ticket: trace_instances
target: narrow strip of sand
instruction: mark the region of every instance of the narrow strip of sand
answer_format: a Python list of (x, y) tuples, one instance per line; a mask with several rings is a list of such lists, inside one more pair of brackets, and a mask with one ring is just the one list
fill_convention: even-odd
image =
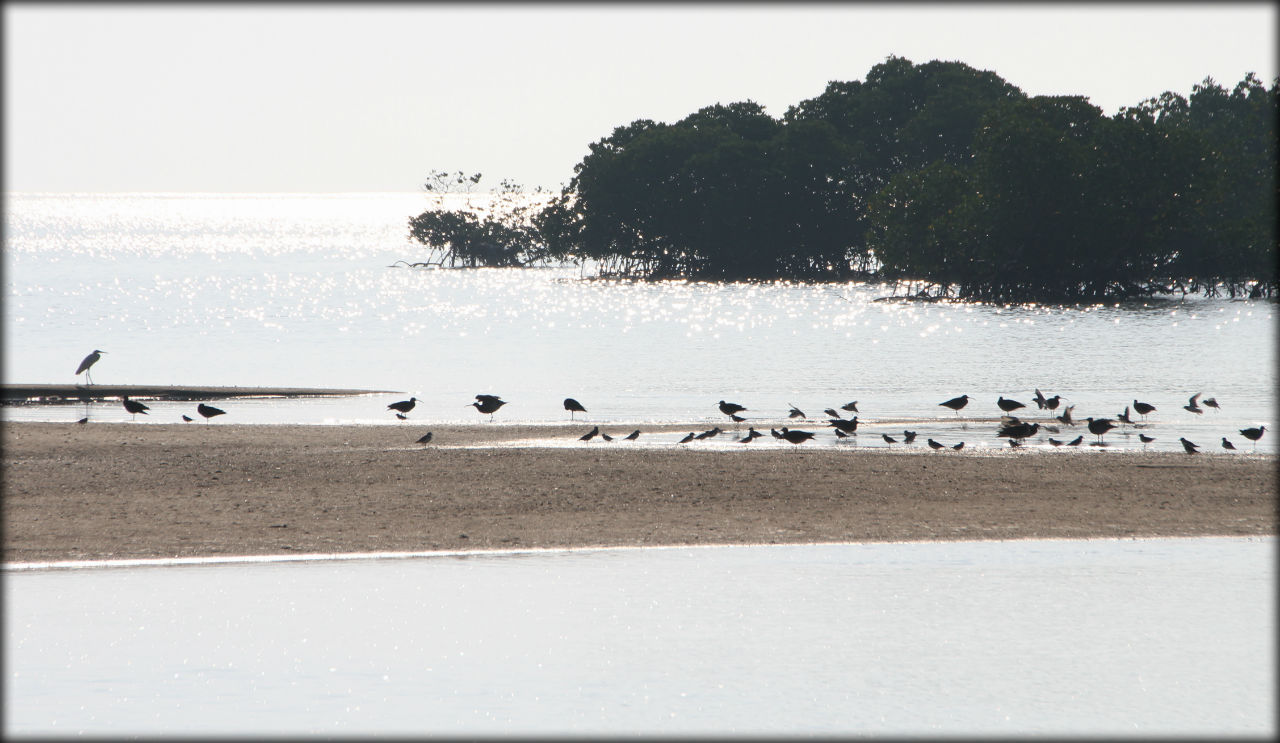
[[(729, 451), (670, 446), (641, 448), (620, 441), (577, 443), (584, 426), (436, 425), (433, 445), (414, 445), (412, 431), (398, 426), (306, 426), (3, 423), (5, 562), (237, 555), (645, 545), (1277, 534), (1276, 459), (1265, 455), (1110, 452), (933, 452), (919, 446), (918, 453), (770, 447)], [(487, 446), (533, 438), (565, 440), (564, 447)]]

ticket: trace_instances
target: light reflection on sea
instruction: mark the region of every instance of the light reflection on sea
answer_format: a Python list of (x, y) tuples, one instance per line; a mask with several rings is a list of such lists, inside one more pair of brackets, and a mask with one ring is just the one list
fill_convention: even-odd
[[(786, 425), (785, 412), (795, 403), (822, 427), (821, 410), (857, 399), (865, 432), (858, 445), (880, 445), (878, 421), (906, 420), (960, 440), (998, 444), (992, 427), (951, 430), (954, 416), (936, 403), (965, 392), (974, 398), (965, 416), (994, 419), (999, 395), (1030, 403), (1034, 389), (1064, 396), (1077, 418), (1115, 416), (1136, 398), (1156, 405), (1153, 450), (1177, 450), (1182, 435), (1215, 452), (1223, 435), (1251, 450), (1237, 430), (1275, 422), (1275, 304), (1266, 301), (1192, 298), (1077, 307), (878, 302), (888, 287), (863, 284), (640, 282), (580, 280), (578, 268), (420, 270), (389, 266), (425, 256), (407, 237), (407, 220), (427, 203), (421, 194), (264, 195), (10, 195), (6, 205), (4, 375), (8, 382), (70, 383), (78, 360), (95, 347), (109, 352), (93, 370), (99, 384), (331, 387), (392, 390), (397, 394), (330, 401), (226, 401), (227, 423), (397, 423), (385, 405), (413, 394), (421, 400), (410, 419), (419, 424), (484, 421), (468, 404), (478, 392), (498, 394), (511, 402), (495, 419), (518, 424), (565, 421), (561, 400), (572, 396), (588, 406), (587, 422), (619, 426), (652, 421), (726, 422), (714, 405), (723, 398), (748, 406), (748, 424)], [(5, 408), (8, 419), (129, 421), (120, 406)], [(1198, 417), (1181, 409), (1197, 391), (1223, 405)], [(176, 422), (179, 410), (162, 404), (141, 422)], [(1131, 432), (1108, 436), (1119, 445), (1137, 442)], [(1276, 452), (1273, 434), (1259, 442), (1258, 451)], [(1051, 422), (1046, 415), (1024, 410), (1030, 419)]]
[(5, 734), (619, 734), (797, 734), (1202, 736), (1275, 734), (1275, 539), (1206, 538), (775, 546), (601, 550), (179, 567), (17, 571), (5, 575)]

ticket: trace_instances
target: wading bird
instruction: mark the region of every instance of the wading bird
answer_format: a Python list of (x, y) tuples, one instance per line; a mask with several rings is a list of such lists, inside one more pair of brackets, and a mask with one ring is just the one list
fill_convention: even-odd
[(427, 432), (427, 433), (418, 439), (417, 439), (416, 443), (423, 444), (427, 444), (431, 442), (433, 437), (433, 432)]
[(717, 425), (711, 429), (698, 434), (695, 436), (695, 440), (701, 440), (713, 437), (723, 432)]
[(476, 407), (479, 412), (490, 415), (491, 421), (493, 420), (493, 415), (496, 411), (507, 403), (495, 395), (479, 394), (475, 396), (477, 401), (468, 405)]
[(1154, 437), (1139, 433), (1139, 439), (1143, 444), (1145, 449), (1146, 445), (1156, 440)]
[(416, 397), (412, 397), (408, 400), (393, 403), (387, 406), (388, 409), (396, 412), (400, 418), (404, 420), (404, 416), (399, 414), (406, 414), (412, 410), (416, 404)]
[(719, 410), (724, 414), (731, 417), (738, 413), (747, 411), (747, 409), (741, 405), (720, 400), (718, 403)]
[(182, 414), (181, 418), (182, 416), (183, 421), (188, 423), (193, 421), (194, 419), (189, 416), (185, 414)]
[(1061, 395), (1056, 395), (1051, 398), (1049, 398), (1045, 401), (1045, 405), (1051, 412), (1058, 408), (1062, 399)]
[(792, 404), (788, 403), (790, 409), (788, 417), (792, 419), (797, 418), (805, 419), (807, 417), (804, 412)]
[(206, 419), (207, 424), (212, 417), (225, 414), (224, 410), (201, 403), (197, 407), (197, 412)]
[(1250, 428), (1242, 429), (1239, 431), (1242, 436), (1253, 442), (1255, 451), (1258, 440), (1262, 437), (1266, 429), (1264, 425), (1256, 428)]
[(599, 428), (600, 427), (596, 426), (585, 434), (579, 437), (579, 441), (589, 441), (593, 438), (599, 434)]
[(613, 441), (613, 437), (606, 433), (601, 431), (600, 436), (604, 441), (609, 442)]
[(1221, 410), (1216, 398), (1210, 398), (1206, 398), (1202, 403), (1207, 407), (1212, 408), (1216, 410)]
[(1035, 435), (1039, 429), (1039, 424), (1035, 423), (1030, 423), (1020, 422), (1016, 424), (1003, 427), (998, 431), (997, 436), (1009, 438), (1011, 441), (1024, 439)]
[(636, 429), (631, 433), (624, 438), (624, 440), (633, 441), (637, 439), (640, 435), (640, 430)]
[(1182, 408), (1197, 415), (1203, 414), (1203, 410), (1198, 406), (1198, 399), (1202, 393), (1197, 393), (1189, 398), (1189, 403)]
[(1025, 404), (1011, 399), (1007, 399), (1000, 396), (997, 402), (998, 407), (1003, 411), (1007, 413), (1017, 409), (1025, 407)]
[(1129, 413), (1130, 408), (1127, 405), (1122, 413), (1117, 415), (1116, 419), (1122, 423), (1132, 425), (1133, 423), (1130, 418)]
[(1095, 419), (1091, 417), (1086, 419), (1088, 423), (1088, 428), (1091, 433), (1098, 437), (1098, 441), (1102, 443), (1104, 434), (1116, 427), (1112, 420), (1104, 418)]
[(564, 409), (571, 413), (571, 421), (572, 421), (576, 412), (587, 412), (584, 406), (574, 398), (564, 398), (563, 405)]
[(754, 439), (764, 436), (753, 427), (749, 427), (748, 433), (741, 439), (739, 439), (739, 443), (751, 443)]
[(685, 444), (695, 439), (696, 433), (691, 432), (677, 442), (679, 444)]
[(1072, 412), (1075, 406), (1071, 405), (1066, 407), (1062, 415), (1056, 416), (1056, 420), (1066, 425), (1076, 425), (1076, 424), (1072, 416)]
[(909, 444), (913, 443), (916, 437), (917, 433), (913, 431), (903, 430), (903, 444)]
[(829, 419), (827, 424), (846, 434), (851, 435), (855, 434), (858, 426), (858, 419), (856, 415), (854, 418), (846, 420), (839, 418)]
[(885, 442), (889, 444), (893, 444), (898, 443), (897, 440), (887, 434), (882, 433), (882, 438)]
[(847, 412), (859, 412), (857, 407), (858, 401), (853, 401), (841, 406), (841, 409)]
[(930, 448), (937, 450), (944, 448), (944, 445), (936, 441), (931, 438), (927, 438), (927, 443)]
[(813, 438), (815, 434), (811, 432), (795, 430), (791, 430), (785, 427), (781, 428), (781, 438), (795, 445), (798, 445)]
[(1186, 453), (1191, 454), (1197, 453), (1198, 446), (1184, 437), (1180, 439)]
[(1147, 415), (1156, 410), (1156, 407), (1150, 404), (1134, 399), (1132, 404), (1133, 410), (1139, 414), (1141, 418), (1145, 421)]
[(1037, 404), (1038, 409), (1042, 410), (1046, 408), (1048, 397), (1047, 399), (1037, 387), (1034, 391), (1033, 401)]
[(967, 394), (965, 394), (958, 397), (939, 403), (939, 406), (947, 407), (953, 410), (957, 413), (968, 404), (969, 398)]
[(966, 443), (962, 441), (951, 447), (954, 450), (959, 451), (963, 449)]
[(1079, 446), (1083, 441), (1083, 436), (1081, 435), (1066, 444), (1068, 446)]
[(1059, 447), (1063, 445), (1063, 442), (1050, 437), (1047, 440), (1049, 444), (1055, 447)]
[(840, 413), (833, 408), (828, 408), (823, 410), (824, 414), (832, 418), (836, 418), (838, 419), (842, 417)]
[(122, 396), (122, 403), (127, 412), (131, 413), (135, 421), (137, 413), (148, 414), (149, 406), (137, 401), (129, 399), (127, 395)]
[(91, 354), (87, 355), (80, 363), (76, 371), (77, 376), (84, 373), (88, 384), (93, 384), (91, 373), (91, 367), (99, 361), (100, 355), (107, 352), (100, 350), (94, 350)]
[(1223, 449), (1230, 450), (1234, 450), (1236, 449), (1232, 443), (1226, 437), (1222, 437), (1221, 441), (1221, 445)]

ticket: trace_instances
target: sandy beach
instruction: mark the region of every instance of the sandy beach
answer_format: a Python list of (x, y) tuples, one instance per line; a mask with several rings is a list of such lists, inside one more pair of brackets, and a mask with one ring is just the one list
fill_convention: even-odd
[[(233, 555), (641, 545), (1240, 535), (1276, 535), (1277, 505), (1275, 457), (1243, 453), (1198, 455), (1096, 451), (933, 452), (923, 446), (894, 451), (742, 445), (741, 450), (576, 440), (584, 426), (437, 425), (432, 445), (416, 445), (417, 428), (393, 426), (309, 426), (69, 424), (4, 422), (4, 561), (15, 562)], [(531, 439), (563, 441), (565, 446), (522, 446)]]

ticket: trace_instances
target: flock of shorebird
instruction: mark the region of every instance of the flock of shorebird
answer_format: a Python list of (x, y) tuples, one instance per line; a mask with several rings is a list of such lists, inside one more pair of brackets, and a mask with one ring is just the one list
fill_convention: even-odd
[[(1024, 403), (1000, 395), (995, 403), (1002, 413), (996, 436), (1007, 440), (1011, 447), (1021, 447), (1024, 441), (1043, 430), (1047, 433), (1059, 433), (1057, 425), (1022, 421), (1012, 412), (1027, 407)], [(1090, 433), (1097, 437), (1096, 445), (1104, 445), (1105, 433), (1125, 425), (1137, 427), (1143, 424), (1131, 419), (1131, 409), (1144, 422), (1156, 409), (1155, 405), (1135, 399), (1115, 419), (1104, 417), (1083, 419)], [(858, 435), (858, 401), (853, 401), (840, 406), (823, 410), (837, 439), (846, 439)], [(496, 395), (478, 394), (469, 406), (493, 418), (494, 414), (508, 402)], [(817, 433), (783, 427), (769, 429), (772, 437), (798, 445), (815, 438)], [(1218, 401), (1212, 397), (1201, 400), (1202, 392), (1190, 397), (1183, 409), (1198, 416), (1204, 413), (1204, 408), (1220, 409)], [(735, 423), (745, 422), (746, 406), (721, 400), (717, 404), (719, 411)], [(1059, 394), (1048, 398), (1037, 388), (1032, 399), (1039, 409), (1056, 413), (1063, 399)], [(415, 396), (386, 406), (399, 420), (406, 420), (418, 401)], [(691, 432), (676, 443), (684, 444), (729, 433), (717, 426), (701, 433)], [(959, 413), (973, 399), (964, 394), (937, 404)], [(1254, 449), (1266, 430), (1265, 426), (1239, 429), (1239, 434), (1253, 443)], [(912, 444), (917, 432), (903, 430), (901, 440), (882, 432), (881, 439), (888, 444)], [(147, 414), (149, 406), (123, 396), (123, 407), (132, 415)], [(1053, 418), (1061, 425), (1074, 426), (1078, 423), (1072, 416), (1074, 405), (1067, 405)], [(565, 398), (562, 403), (572, 422), (576, 413), (589, 411), (575, 398)], [(87, 373), (105, 351), (95, 350), (79, 364), (76, 374)], [(200, 403), (195, 411), (207, 420), (225, 414), (224, 410)], [(599, 437), (606, 442), (615, 439), (597, 426), (578, 438), (581, 442)], [(1081, 435), (1069, 441), (1047, 437), (1050, 446), (1079, 446), (1085, 438)], [(932, 449), (964, 449), (964, 441), (949, 446), (928, 437), (927, 444)], [(749, 443), (765, 435), (750, 426), (746, 435), (736, 440), (742, 443)], [(807, 414), (789, 402), (788, 419), (808, 419)], [(1180, 442), (1188, 454), (1196, 454), (1200, 446), (1182, 436)], [(1235, 451), (1234, 445), (1225, 435), (1221, 440), (1221, 448)], [(1144, 446), (1155, 441), (1154, 437), (1139, 432), (1139, 439)], [(638, 429), (620, 438), (631, 441), (638, 439), (642, 432)], [(421, 444), (429, 444), (434, 434), (429, 432), (416, 441)], [(840, 411), (856, 414), (846, 419)], [(194, 419), (184, 414), (183, 420), (189, 422)]]

